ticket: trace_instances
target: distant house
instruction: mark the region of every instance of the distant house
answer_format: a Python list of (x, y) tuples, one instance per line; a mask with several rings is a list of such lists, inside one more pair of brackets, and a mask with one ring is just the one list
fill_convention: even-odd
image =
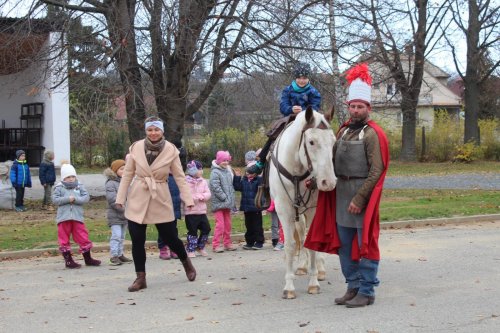
[(35, 19), (0, 18), (0, 162), (15, 158), (15, 151), (19, 149), (26, 150), (28, 162), (33, 166), (38, 165), (41, 161), (44, 149), (54, 150), (55, 156), (55, 163), (58, 167), (65, 160), (70, 161), (70, 137), (69, 108), (67, 76), (67, 55), (63, 47), (54, 47), (64, 42), (62, 31), (49, 22)]
[[(445, 111), (454, 119), (458, 121), (462, 107), (462, 98), (447, 87), (447, 81), (451, 76), (427, 60), (424, 65), (424, 69), (423, 80), (417, 107), (417, 126), (433, 127), (435, 112), (439, 110)], [(399, 127), (403, 125), (403, 120), (401, 108), (401, 95), (397, 89), (395, 82), (390, 76), (389, 71), (386, 67), (379, 63), (372, 62), (368, 65), (373, 78), (372, 87), (372, 105), (374, 113), (373, 117), (381, 120), (389, 126)], [(403, 64), (408, 63), (403, 60)], [(410, 72), (407, 68), (405, 72)]]

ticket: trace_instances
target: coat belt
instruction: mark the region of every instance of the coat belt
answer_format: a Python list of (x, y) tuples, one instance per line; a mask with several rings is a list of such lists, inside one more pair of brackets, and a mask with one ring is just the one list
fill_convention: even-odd
[(350, 176), (344, 176), (340, 175), (336, 177), (339, 179), (345, 180), (347, 181), (355, 179), (366, 179), (367, 177)]
[(146, 185), (147, 184), (150, 194), (151, 192), (152, 199), (156, 199), (156, 192), (157, 188), (156, 184), (159, 183), (166, 183), (166, 180), (160, 180), (156, 179), (153, 177), (142, 177), (138, 176), (137, 179), (145, 181)]

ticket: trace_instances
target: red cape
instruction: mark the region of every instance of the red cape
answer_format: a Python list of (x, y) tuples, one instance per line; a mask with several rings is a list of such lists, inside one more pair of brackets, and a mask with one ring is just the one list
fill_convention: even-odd
[[(388, 141), (386, 136), (382, 129), (373, 121), (369, 120), (367, 124), (374, 129), (378, 136), (384, 169), (377, 183), (374, 188), (365, 211), (363, 226), (362, 244), (360, 248), (357, 245), (357, 237), (354, 238), (352, 249), (352, 260), (359, 260), (361, 257), (373, 260), (380, 260), (380, 253), (378, 245), (379, 231), (379, 206), (384, 182), (389, 162), (389, 156)], [(337, 233), (336, 216), (335, 212), (336, 206), (336, 190), (326, 192), (320, 191), (319, 194), (316, 212), (305, 241), (304, 246), (309, 249), (332, 254), (337, 254), (341, 244)], [(342, 128), (348, 125), (347, 122), (340, 127)]]

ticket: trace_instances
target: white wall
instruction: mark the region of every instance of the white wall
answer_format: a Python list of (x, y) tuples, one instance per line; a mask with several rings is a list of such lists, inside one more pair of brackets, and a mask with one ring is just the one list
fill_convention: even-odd
[[(46, 149), (53, 150), (55, 154), (55, 165), (60, 166), (62, 160), (70, 161), (69, 99), (68, 85), (66, 80), (56, 88), (52, 88), (61, 82), (61, 76), (65, 77), (67, 73), (65, 59), (60, 58), (52, 62), (47, 67), (47, 61), (43, 60), (53, 58), (58, 50), (53, 50), (50, 56), (43, 55), (41, 61), (32, 65), (24, 71), (10, 75), (0, 76), (0, 127), (4, 119), (6, 128), (20, 128), (21, 105), (29, 103), (44, 103), (44, 110), (42, 138), (42, 144)], [(49, 48), (49, 43), (61, 43), (60, 33), (51, 33), (41, 52), (45, 54)]]

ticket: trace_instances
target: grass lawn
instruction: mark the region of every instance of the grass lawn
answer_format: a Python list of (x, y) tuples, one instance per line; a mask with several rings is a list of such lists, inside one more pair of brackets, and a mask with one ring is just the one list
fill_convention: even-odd
[[(472, 190), (385, 190), (381, 202), (381, 223), (388, 221), (460, 216), (500, 213), (500, 191)], [(54, 220), (55, 212), (40, 211), (40, 202), (28, 202), (26, 206), (31, 209), (26, 212), (18, 213), (11, 211), (0, 211), (0, 251), (6, 251), (43, 248), (57, 248), (57, 228)], [(87, 206), (85, 211), (86, 225), (89, 230), (90, 238), (95, 243), (108, 243), (110, 232), (105, 219), (105, 211), (106, 203), (104, 198), (93, 198)], [(243, 233), (245, 229), (243, 215), (241, 212), (233, 216), (233, 233)], [(147, 230), (147, 240), (156, 240), (157, 234), (155, 226), (149, 226)], [(182, 219), (178, 224), (179, 234), (185, 239), (186, 231), (185, 224)], [(264, 230), (270, 230), (270, 215), (266, 214), (264, 218)], [(213, 229), (214, 217), (209, 213), (209, 219)]]

